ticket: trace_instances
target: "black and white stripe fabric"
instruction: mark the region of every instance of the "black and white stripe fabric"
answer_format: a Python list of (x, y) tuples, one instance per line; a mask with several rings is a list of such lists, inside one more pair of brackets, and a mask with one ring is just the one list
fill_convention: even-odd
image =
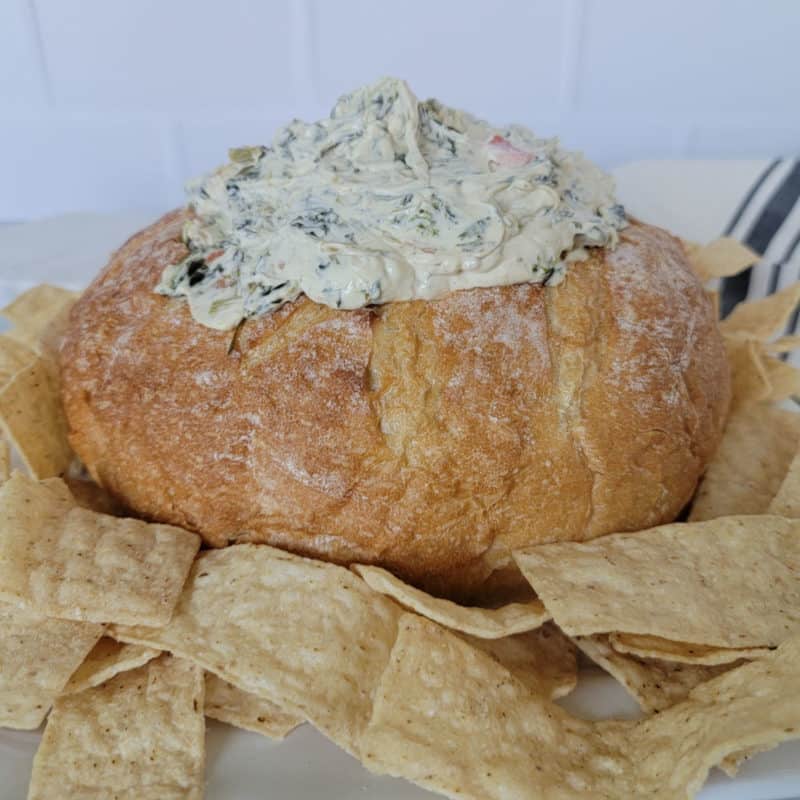
[(762, 261), (739, 275), (726, 279), (722, 286), (722, 313), (727, 314), (740, 301), (762, 297), (798, 280), (800, 273), (800, 227), (800, 160), (775, 160), (768, 165), (742, 200), (724, 232), (742, 241), (762, 257)]
[[(727, 315), (738, 302), (763, 297), (800, 280), (800, 159), (775, 159), (770, 161), (724, 162), (644, 162), (628, 165), (615, 171), (620, 199), (633, 214), (647, 221), (659, 224), (690, 240), (705, 242), (722, 235), (733, 236), (763, 257), (760, 262), (739, 275), (723, 280), (720, 287), (722, 314)], [(800, 333), (800, 316), (796, 313), (787, 326), (785, 333)], [(800, 365), (800, 354), (794, 353), (791, 359)]]

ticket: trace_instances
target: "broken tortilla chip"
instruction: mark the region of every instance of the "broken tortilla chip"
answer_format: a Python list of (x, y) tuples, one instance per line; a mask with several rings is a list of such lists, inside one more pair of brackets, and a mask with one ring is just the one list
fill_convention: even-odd
[(800, 397), (800, 370), (783, 360), (769, 356), (764, 356), (763, 363), (770, 385), (770, 391), (767, 399), (776, 403), (791, 397)]
[(61, 694), (74, 694), (103, 683), (120, 673), (140, 667), (160, 654), (158, 650), (137, 645), (128, 645), (117, 642), (109, 637), (102, 637), (88, 654), (85, 659), (69, 679)]
[(698, 245), (694, 243), (684, 242), (688, 258), (694, 272), (703, 282), (716, 278), (729, 277), (737, 274), (760, 260), (760, 256), (752, 250), (732, 237), (722, 237), (705, 245)]
[(20, 370), (29, 365), (36, 359), (36, 353), (27, 346), (4, 334), (0, 334), (0, 388), (4, 387)]
[(210, 672), (205, 672), (205, 712), (206, 716), (236, 727), (258, 733), (277, 740), (283, 739), (293, 730), (304, 722), (302, 717), (286, 712), (269, 701), (241, 690)]
[(115, 626), (111, 634), (119, 640), (157, 647), (189, 659), (241, 689), (265, 698), (283, 709), (305, 719), (353, 755), (359, 752), (361, 733), (371, 713), (373, 693), (390, 655), (401, 610), (395, 603), (370, 589), (365, 582), (346, 568), (293, 555), (265, 545), (242, 544), (203, 552), (197, 557), (171, 621), (163, 628)]
[(200, 543), (196, 535), (172, 526), (146, 523), (140, 520), (109, 517), (76, 507), (66, 486), (60, 481), (38, 483), (16, 471), (0, 490), (0, 600), (28, 606), (53, 617), (96, 622), (145, 622), (160, 626), (168, 621)]
[(121, 673), (100, 686), (59, 698), (55, 703), (33, 763), (28, 800), (50, 800), (67, 797), (126, 798), (141, 800), (162, 800), (166, 798), (201, 800), (204, 786), (205, 730), (203, 711), (204, 684), (202, 671), (191, 663), (164, 655), (134, 670)]
[(549, 615), (540, 601), (534, 599), (526, 603), (512, 603), (496, 608), (466, 607), (442, 598), (437, 598), (405, 583), (388, 571), (378, 567), (354, 564), (353, 568), (371, 588), (394, 599), (401, 605), (448, 628), (481, 638), (496, 639), (536, 629), (549, 619)]
[(766, 406), (759, 406), (733, 415), (729, 418), (722, 440), (702, 479), (689, 515), (689, 521), (701, 521), (724, 516), (765, 513), (778, 490), (800, 445), (800, 414)]
[(792, 352), (800, 347), (800, 335), (796, 334), (792, 334), (777, 339), (771, 342), (767, 342), (764, 346), (766, 352), (778, 354)]
[(773, 336), (782, 332), (792, 314), (800, 302), (800, 281), (775, 293), (754, 301), (739, 303), (725, 320), (720, 323), (720, 328), (726, 336), (743, 336), (766, 342)]
[(600, 772), (623, 771), (624, 759), (610, 751), (606, 752), (591, 723), (575, 719), (542, 695), (532, 691), (495, 660), (446, 629), (421, 617), (406, 613), (400, 621), (398, 637), (387, 668), (380, 681), (372, 716), (363, 740), (364, 760), (370, 769), (409, 779), (424, 787), (451, 797), (491, 800), (516, 797), (539, 798), (574, 795), (591, 796)]
[(11, 454), (9, 445), (7, 441), (0, 437), (0, 484), (4, 483), (10, 477), (11, 469)]
[(577, 656), (575, 644), (551, 623), (547, 623), (536, 630), (499, 639), (486, 639), (464, 635), (465, 640), (492, 657), (506, 668), (525, 685), (533, 691), (554, 699), (566, 696), (577, 686)]
[(800, 451), (794, 457), (780, 486), (768, 509), (768, 513), (790, 518), (800, 518)]
[(686, 700), (630, 727), (611, 722), (604, 731), (607, 740), (612, 738), (614, 728), (619, 741), (627, 743), (632, 758), (639, 766), (634, 772), (633, 791), (618, 796), (644, 796), (662, 799), (693, 796), (700, 788), (710, 768), (731, 756), (739, 758), (769, 749), (784, 741), (800, 737), (800, 645), (800, 639), (795, 637), (770, 654), (702, 683), (692, 690)]
[(708, 666), (676, 663), (655, 659), (646, 659), (620, 652), (612, 647), (608, 636), (603, 633), (590, 636), (576, 637), (574, 641), (584, 654), (618, 681), (636, 701), (644, 713), (657, 713), (685, 699), (695, 687), (742, 663)]
[(30, 473), (39, 479), (60, 475), (65, 473), (74, 457), (67, 438), (67, 426), (58, 389), (57, 367), (51, 360), (39, 355), (35, 360), (15, 374), (0, 392), (0, 426), (8, 440), (13, 444)]
[(744, 410), (769, 399), (772, 388), (764, 361), (762, 344), (756, 340), (725, 337), (724, 341), (731, 372), (731, 411)]
[(31, 289), (18, 296), (14, 301), (0, 310), (0, 315), (9, 320), (13, 326), (5, 335), (40, 353), (49, 328), (58, 318), (64, 319), (80, 294), (52, 285), (42, 284)]
[(0, 726), (21, 729), (35, 729), (40, 725), (57, 695), (61, 693), (68, 680), (103, 634), (103, 626), (48, 618), (34, 611), (0, 603)]
[(748, 648), (722, 648), (671, 641), (654, 636), (610, 633), (609, 638), (610, 644), (618, 652), (648, 659), (659, 659), (667, 662), (713, 666), (758, 658), (770, 652), (769, 648), (758, 647)]
[(711, 767), (731, 753), (800, 736), (800, 674), (795, 666), (800, 655), (800, 641), (792, 641), (760, 660), (723, 674), (696, 687), (684, 701), (642, 721), (589, 723), (574, 718), (554, 703), (531, 692), (504, 668), (450, 632), (429, 621), (409, 614), (400, 620), (398, 637), (388, 666), (380, 682), (371, 720), (363, 738), (366, 765), (374, 770), (409, 779), (426, 788), (466, 800), (504, 800), (508, 798), (649, 797), (664, 800), (690, 797), (702, 784)]
[(800, 521), (765, 515), (725, 517), (698, 523), (674, 523), (630, 534), (613, 534), (583, 543), (566, 542), (543, 545), (514, 552), (514, 558), (560, 628), (571, 637), (610, 632), (652, 635), (671, 640), (730, 648), (776, 646), (800, 630), (800, 572), (795, 568), (800, 560)]

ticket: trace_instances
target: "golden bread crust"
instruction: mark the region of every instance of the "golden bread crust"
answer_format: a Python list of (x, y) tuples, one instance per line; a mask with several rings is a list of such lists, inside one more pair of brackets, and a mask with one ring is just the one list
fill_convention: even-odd
[(508, 567), (510, 549), (539, 542), (586, 539), (614, 531), (634, 530), (673, 520), (687, 502), (719, 439), (729, 400), (729, 370), (711, 306), (678, 241), (664, 231), (636, 223), (625, 230), (614, 252), (595, 251), (587, 261), (572, 265), (561, 287), (522, 285), (456, 292), (436, 301), (407, 302), (351, 311), (335, 310), (303, 299), (243, 325), (237, 335), (205, 328), (192, 319), (185, 301), (162, 297), (152, 291), (164, 267), (185, 255), (180, 235), (184, 212), (172, 212), (128, 241), (75, 305), (62, 351), (63, 393), (73, 447), (99, 483), (138, 514), (198, 531), (214, 547), (242, 541), (262, 542), (333, 561), (378, 564), (429, 590), (462, 597), (479, 589), (493, 571)]

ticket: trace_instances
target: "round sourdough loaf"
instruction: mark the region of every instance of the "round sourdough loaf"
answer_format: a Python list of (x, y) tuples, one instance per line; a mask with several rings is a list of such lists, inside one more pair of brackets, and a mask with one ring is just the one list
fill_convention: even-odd
[(635, 530), (673, 520), (689, 499), (719, 440), (729, 400), (729, 370), (710, 302), (689, 267), (680, 243), (662, 229), (631, 223), (614, 251), (594, 250), (586, 261), (573, 264), (557, 288), (530, 284), (459, 291), (434, 301), (401, 302), (356, 310), (337, 310), (303, 299), (245, 323), (237, 333), (212, 330), (194, 321), (184, 300), (164, 298), (153, 291), (165, 266), (185, 256), (180, 234), (185, 212), (173, 212), (127, 241), (76, 304), (62, 351), (63, 394), (73, 447), (96, 480), (137, 515), (197, 530), (212, 547), (253, 540), (335, 562), (377, 564), (430, 591), (464, 599), (509, 566), (511, 549), (548, 541), (586, 539), (610, 532)]

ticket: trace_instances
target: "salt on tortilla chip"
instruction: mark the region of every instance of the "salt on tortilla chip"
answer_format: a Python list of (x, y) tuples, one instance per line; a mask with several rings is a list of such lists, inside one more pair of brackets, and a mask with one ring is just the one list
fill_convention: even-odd
[(590, 636), (576, 637), (574, 641), (584, 654), (618, 681), (635, 700), (645, 713), (657, 713), (685, 699), (696, 686), (742, 663), (707, 666), (669, 662), (658, 659), (647, 659), (619, 652), (611, 646), (608, 636), (603, 633)]
[(111, 633), (117, 639), (164, 649), (191, 660), (243, 690), (263, 698), (309, 722), (350, 753), (359, 754), (360, 737), (370, 715), (374, 691), (389, 658), (401, 609), (387, 598), (371, 590), (357, 575), (342, 567), (290, 554), (265, 545), (243, 544), (203, 552), (197, 557), (171, 620), (164, 628), (115, 626)]
[(0, 388), (4, 387), (16, 373), (26, 366), (31, 364), (36, 358), (36, 354), (31, 348), (4, 334), (0, 334)]
[(505, 667), (519, 680), (534, 692), (555, 699), (565, 696), (577, 686), (577, 656), (575, 644), (551, 623), (547, 623), (536, 630), (498, 639), (485, 639), (466, 635), (462, 638), (489, 655)]
[(754, 301), (739, 303), (727, 318), (720, 323), (721, 330), (728, 336), (742, 336), (766, 342), (773, 336), (782, 332), (792, 314), (800, 302), (800, 281), (775, 293)]
[(732, 237), (722, 237), (705, 245), (699, 245), (692, 243), (684, 243), (689, 261), (695, 274), (704, 282), (712, 279), (733, 276), (756, 263), (760, 260), (760, 256), (752, 250)]
[(800, 518), (800, 451), (798, 451), (791, 463), (777, 493), (769, 505), (768, 513), (791, 518)]
[(772, 388), (764, 361), (762, 344), (754, 340), (731, 337), (725, 337), (724, 341), (731, 372), (731, 411), (749, 408), (768, 399)]
[(14, 445), (26, 467), (36, 478), (47, 478), (65, 473), (74, 457), (67, 438), (67, 424), (60, 398), (56, 363), (44, 356), (38, 356), (35, 360), (15, 374), (0, 392), (0, 426), (8, 440)]
[(790, 642), (766, 657), (697, 686), (683, 702), (642, 721), (591, 723), (575, 719), (554, 703), (531, 692), (504, 668), (450, 632), (422, 618), (408, 615), (401, 618), (398, 637), (388, 666), (379, 685), (373, 714), (363, 740), (365, 762), (371, 769), (414, 781), (423, 787), (466, 800), (505, 800), (509, 798), (648, 797), (664, 800), (688, 797), (700, 787), (712, 766), (731, 753), (800, 736), (800, 671), (796, 670), (800, 641)]
[(0, 314), (11, 322), (13, 326), (5, 335), (40, 353), (46, 336), (48, 328), (59, 318), (64, 319), (79, 295), (75, 292), (59, 287), (43, 284), (33, 288), (18, 296), (11, 304), (0, 310)]
[(751, 660), (762, 656), (769, 652), (770, 648), (762, 647), (740, 648), (723, 648), (672, 641), (649, 635), (610, 633), (609, 638), (610, 644), (617, 652), (647, 659), (658, 659), (672, 663), (693, 664), (711, 666), (734, 663), (743, 660)]
[(68, 797), (124, 798), (140, 800), (163, 800), (167, 798), (201, 800), (203, 794), (205, 751), (205, 725), (203, 713), (204, 684), (202, 671), (191, 663), (164, 655), (134, 670), (121, 673), (99, 686), (59, 698), (55, 703), (33, 763), (28, 800), (51, 800)]
[(732, 415), (729, 419), (721, 442), (701, 482), (689, 515), (689, 521), (701, 521), (729, 515), (765, 513), (778, 490), (800, 445), (800, 414), (766, 406), (759, 406)]
[(48, 618), (34, 611), (0, 603), (0, 726), (21, 729), (35, 729), (40, 725), (56, 696), (60, 694), (70, 677), (102, 635), (102, 626)]
[(205, 672), (205, 712), (206, 716), (236, 727), (258, 733), (277, 740), (283, 739), (293, 730), (304, 722), (303, 718), (285, 711), (269, 701), (239, 689), (210, 672)]
[(542, 545), (514, 552), (514, 558), (560, 628), (571, 637), (609, 632), (647, 634), (670, 640), (732, 648), (776, 646), (800, 630), (800, 521), (766, 515), (726, 517), (697, 523), (674, 523), (631, 534), (615, 534), (580, 543), (568, 542)]
[(498, 608), (487, 608), (462, 606), (446, 599), (438, 598), (407, 584), (386, 570), (374, 566), (354, 565), (353, 568), (371, 588), (396, 600), (399, 604), (448, 628), (481, 638), (495, 639), (536, 629), (549, 619), (549, 615), (540, 601), (534, 599), (527, 603), (511, 603)]
[(168, 621), (199, 546), (199, 537), (180, 528), (106, 516), (77, 507), (62, 482), (38, 483), (16, 471), (0, 490), (0, 599), (28, 606), (53, 617), (96, 622), (141, 622), (161, 626)]
[(160, 654), (159, 650), (136, 645), (122, 644), (108, 637), (102, 637), (69, 679), (61, 694), (74, 694), (99, 685), (120, 673), (140, 667)]
[(800, 397), (800, 370), (785, 361), (767, 355), (763, 359), (763, 363), (770, 385), (770, 391), (767, 399), (773, 402), (779, 402), (790, 397)]

